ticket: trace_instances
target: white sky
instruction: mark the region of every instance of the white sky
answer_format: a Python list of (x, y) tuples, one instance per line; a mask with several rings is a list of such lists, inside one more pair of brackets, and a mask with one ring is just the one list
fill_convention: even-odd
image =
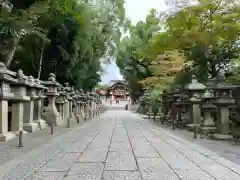
[[(166, 9), (166, 7), (164, 3), (164, 0), (125, 0), (125, 6), (126, 15), (132, 22), (134, 24), (141, 20), (145, 20), (145, 18), (149, 12), (152, 8), (157, 9), (157, 11), (161, 11), (165, 9)], [(122, 79), (122, 77), (120, 74), (115, 62), (114, 62), (108, 66), (104, 75), (102, 78), (102, 83), (104, 84), (108, 84), (111, 80), (115, 80)]]
[(146, 15), (148, 14), (150, 9), (155, 8), (153, 9), (157, 9), (157, 11), (161, 11), (165, 9), (166, 7), (164, 3), (164, 0), (126, 0), (125, 2), (125, 6), (126, 16), (130, 18), (134, 24), (141, 20), (145, 20)]

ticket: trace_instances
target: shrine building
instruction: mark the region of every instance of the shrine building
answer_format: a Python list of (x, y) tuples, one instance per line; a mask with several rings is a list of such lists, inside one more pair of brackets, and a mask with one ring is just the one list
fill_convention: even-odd
[(107, 89), (106, 95), (107, 97), (107, 99), (116, 100), (129, 100), (129, 93), (126, 81), (122, 80), (111, 80), (110, 85)]

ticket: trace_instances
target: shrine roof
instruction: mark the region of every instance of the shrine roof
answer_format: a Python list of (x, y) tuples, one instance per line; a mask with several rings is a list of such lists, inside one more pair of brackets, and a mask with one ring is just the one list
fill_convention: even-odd
[(126, 81), (124, 80), (111, 80), (109, 84), (112, 85), (119, 83), (126, 84)]
[(109, 84), (110, 86), (107, 88), (108, 90), (113, 88), (115, 85), (120, 84), (126, 87), (127, 85), (126, 81), (124, 80), (111, 80)]

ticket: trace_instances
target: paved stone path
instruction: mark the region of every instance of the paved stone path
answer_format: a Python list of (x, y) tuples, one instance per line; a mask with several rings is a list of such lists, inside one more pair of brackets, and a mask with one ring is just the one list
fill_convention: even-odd
[(35, 132), (24, 135), (23, 140), (24, 147), (20, 148), (18, 148), (19, 142), (18, 136), (8, 141), (4, 142), (0, 142), (0, 167), (4, 165), (6, 163), (17, 157), (22, 156), (31, 151), (45, 144), (50, 140), (55, 138), (72, 130), (72, 128), (76, 128), (77, 126), (81, 126), (82, 122), (81, 120), (80, 124), (76, 123), (77, 122), (72, 122), (70, 128), (62, 127), (54, 127), (54, 135), (50, 134), (50, 127), (47, 127), (40, 131)]
[(218, 154), (175, 135), (172, 132), (152, 124), (136, 115), (128, 111), (112, 109), (106, 112), (100, 117), (90, 121), (66, 134), (58, 137), (47, 144), (18, 159), (13, 160), (0, 169), (1, 174), (0, 179), (9, 180), (92, 180), (190, 180), (240, 180), (240, 166), (226, 159), (219, 156)]

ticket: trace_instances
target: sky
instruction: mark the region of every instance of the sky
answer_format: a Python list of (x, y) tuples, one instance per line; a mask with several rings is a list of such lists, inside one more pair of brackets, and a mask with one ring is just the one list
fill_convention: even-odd
[[(141, 20), (145, 20), (145, 18), (148, 13), (150, 9), (154, 8), (158, 10), (159, 11), (163, 10), (166, 8), (164, 4), (164, 0), (125, 0), (125, 6), (126, 16), (130, 18), (133, 24), (135, 24), (139, 21)], [(102, 84), (107, 84), (112, 80), (121, 80), (122, 78), (121, 74), (120, 74), (119, 70), (116, 65), (115, 62), (110, 63), (105, 69), (105, 73), (102, 78)]]

